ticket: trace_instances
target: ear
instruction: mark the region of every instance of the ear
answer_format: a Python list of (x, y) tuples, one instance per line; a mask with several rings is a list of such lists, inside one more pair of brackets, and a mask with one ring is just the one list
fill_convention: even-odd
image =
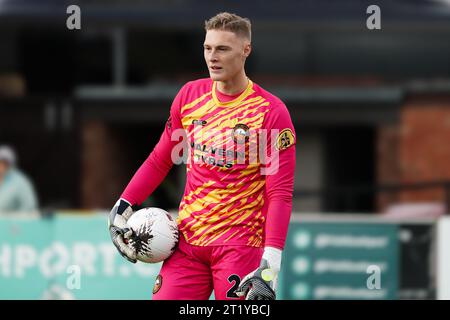
[(252, 47), (250, 43), (246, 43), (244, 46), (244, 57), (247, 58), (250, 54), (252, 50)]

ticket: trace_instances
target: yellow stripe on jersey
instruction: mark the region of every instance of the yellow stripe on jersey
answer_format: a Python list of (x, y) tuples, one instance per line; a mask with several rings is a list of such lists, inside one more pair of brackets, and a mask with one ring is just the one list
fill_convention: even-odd
[[(247, 245), (254, 247), (260, 247), (262, 243), (263, 237), (263, 233), (264, 229), (263, 226), (265, 222), (265, 216), (260, 217), (262, 213), (261, 210), (255, 217), (255, 218), (232, 235), (238, 238), (251, 234), (256, 228), (256, 232), (247, 239)], [(233, 237), (229, 236), (224, 242), (229, 240)], [(236, 234), (240, 234), (237, 237)], [(263, 201), (264, 203), (264, 198)]]
[(184, 128), (186, 128), (190, 125), (192, 124), (192, 120), (196, 120), (199, 119), (209, 112), (215, 108), (215, 107), (214, 103), (212, 99), (208, 99), (202, 106), (197, 109), (192, 111), (193, 112), (188, 112), (184, 115), (182, 111), (182, 119), (181, 121)]
[[(238, 218), (231, 216), (227, 219), (221, 223), (214, 226), (213, 228), (209, 229), (209, 232), (198, 239), (199, 245), (207, 245), (228, 232), (231, 227), (235, 225), (239, 225), (243, 221), (253, 214), (258, 208), (258, 206), (255, 206), (254, 203), (258, 203), (262, 202), (262, 195), (260, 195), (253, 204), (248, 204), (250, 205), (244, 206), (250, 208), (244, 211)], [(218, 230), (224, 226), (226, 226), (229, 222), (230, 226), (226, 229), (221, 232), (213, 232)], [(236, 209), (234, 213), (238, 212)], [(215, 235), (212, 238), (211, 235)], [(261, 204), (260, 208), (262, 208)]]
[(197, 195), (202, 191), (207, 188), (211, 186), (216, 182), (212, 180), (209, 180), (209, 181), (205, 183), (201, 186), (197, 187), (196, 189), (192, 191), (186, 196), (185, 196), (183, 200), (186, 201), (188, 201), (192, 199), (192, 197)]
[[(182, 203), (183, 204), (185, 204), (185, 202), (189, 201), (193, 198), (191, 197), (197, 196), (204, 190), (211, 186), (216, 182), (212, 180), (210, 180), (202, 185), (202, 186), (197, 187), (196, 189), (191, 191), (188, 195), (183, 198)], [(187, 217), (189, 215), (186, 211), (182, 210), (180, 210), (178, 220), (180, 221)]]
[[(241, 197), (246, 197), (250, 194), (259, 191), (265, 182), (263, 181), (258, 181), (251, 184), (248, 189), (244, 192), (239, 193), (233, 197), (222, 202), (224, 197), (230, 194), (225, 194), (222, 196), (215, 197), (216, 201), (209, 202), (209, 204), (219, 204), (212, 208), (208, 213), (204, 213), (199, 215), (192, 221), (188, 224), (195, 223), (189, 229), (193, 230), (197, 229), (202, 226), (203, 222), (207, 220), (208, 224), (215, 221), (220, 218), (224, 217), (224, 215), (217, 214), (217, 217), (211, 217), (220, 211), (225, 212), (230, 212), (227, 210), (234, 206), (236, 201)], [(195, 204), (193, 206), (189, 205), (184, 206), (186, 207), (182, 210), (185, 216), (187, 212), (196, 212), (192, 210), (199, 205)], [(204, 203), (203, 198), (201, 198), (194, 201), (200, 203)], [(200, 231), (205, 229), (209, 225), (205, 225)], [(186, 216), (183, 218), (187, 218), (190, 216)], [(238, 190), (242, 187), (238, 187), (237, 190)], [(242, 206), (240, 209), (243, 210)], [(227, 205), (224, 207), (225, 203)], [(198, 234), (196, 233), (194, 236)], [(194, 220), (197, 219), (198, 221)], [(180, 214), (181, 217), (181, 211)]]
[[(193, 203), (185, 205), (180, 212), (179, 216), (180, 218), (179, 220), (180, 222), (185, 219), (191, 217), (190, 213), (194, 212), (198, 212), (202, 210), (209, 205), (216, 205), (206, 214), (199, 215), (195, 218), (199, 221), (193, 220), (184, 227), (196, 222), (201, 223), (208, 217), (216, 213), (217, 211), (226, 210), (225, 203), (222, 199), (229, 195), (229, 192), (224, 192), (220, 193), (217, 191), (221, 189), (217, 189), (213, 190), (203, 197), (195, 199)], [(235, 204), (231, 203), (228, 208)]]
[(209, 91), (193, 101), (189, 103), (184, 105), (180, 110), (181, 114), (185, 112), (186, 110), (190, 109), (195, 106), (206, 97), (211, 94), (211, 91)]
[[(245, 120), (242, 116), (238, 116), (239, 114), (240, 113), (250, 109), (251, 108), (252, 111), (256, 112), (261, 105), (262, 104), (264, 104), (265, 99), (258, 99), (257, 101), (248, 103), (244, 105), (242, 105), (238, 108), (234, 109), (232, 112), (228, 113), (223, 117), (221, 119), (223, 120), (213, 124), (216, 126), (222, 127), (226, 126), (223, 123), (228, 120), (232, 119), (245, 121)], [(234, 125), (229, 125), (229, 127), (234, 127)]]
[[(247, 195), (253, 194), (259, 191), (265, 186), (265, 181), (258, 181), (251, 184), (247, 190), (225, 201), (230, 204), (228, 207), (230, 208), (234, 205), (236, 201), (240, 199), (241, 205), (231, 211), (223, 210), (225, 213), (221, 215), (217, 215), (216, 217), (211, 217), (215, 212), (215, 210), (206, 214), (202, 214), (202, 220), (208, 218), (208, 223), (206, 226), (201, 220), (191, 226), (190, 230), (192, 231), (196, 230), (194, 234), (190, 237), (192, 238), (197, 236), (210, 227), (212, 223), (216, 222), (217, 220), (226, 218), (222, 223), (213, 227), (215, 230), (217, 226), (222, 226), (226, 224), (232, 220), (237, 212), (244, 210), (248, 208), (253, 210), (258, 206), (255, 206), (255, 202), (250, 203), (246, 205), (242, 206), (247, 199)], [(262, 196), (261, 194), (258, 198)]]
[(247, 168), (242, 170), (240, 174), (236, 179), (241, 179), (246, 176), (257, 173), (260, 169), (259, 165), (255, 164), (253, 165), (248, 165)]
[[(227, 134), (230, 134), (230, 132), (223, 132), (220, 134), (216, 134), (219, 133), (212, 130), (208, 130), (215, 126), (218, 126), (222, 128), (227, 128), (231, 129), (235, 127), (239, 123), (249, 125), (249, 127), (257, 128), (261, 127), (264, 119), (264, 116), (267, 111), (258, 113), (255, 117), (251, 118), (245, 118), (245, 115), (241, 115), (237, 117), (233, 117), (239, 114), (242, 110), (238, 109), (230, 114), (225, 116), (223, 120), (218, 123), (214, 123), (209, 126), (204, 127), (202, 130), (206, 130), (204, 132), (210, 133), (209, 137), (207, 137), (207, 140), (203, 143), (207, 145), (214, 141), (221, 142)], [(246, 110), (247, 114), (258, 111), (256, 110), (263, 105), (267, 105), (266, 103), (258, 104), (256, 103), (247, 105), (249, 106), (253, 106), (253, 108)], [(228, 141), (230, 139), (224, 139)], [(205, 139), (204, 137), (201, 138)]]
[[(224, 127), (233, 128), (238, 123), (238, 119), (243, 117), (233, 118), (244, 110), (249, 107), (254, 107), (248, 110), (250, 112), (256, 112), (260, 105), (266, 105), (265, 99), (259, 96), (259, 97), (252, 98), (247, 101), (238, 108), (232, 110), (231, 112), (229, 108), (220, 111), (209, 118), (203, 116), (216, 107), (211, 100), (207, 101), (204, 106), (201, 107), (190, 113), (183, 115), (182, 123), (184, 128), (190, 125), (194, 119), (201, 119), (206, 121), (207, 123), (199, 128), (195, 129), (189, 135), (193, 134), (200, 140), (209, 139), (203, 144), (209, 144), (213, 138), (215, 139), (220, 138), (216, 135), (220, 129), (216, 130), (212, 130), (218, 127)], [(262, 120), (258, 121), (258, 125), (262, 125)]]
[[(253, 112), (254, 112), (258, 109), (254, 108), (250, 109), (247, 108), (242, 115), (238, 116), (244, 120), (246, 120), (246, 117)], [(259, 105), (258, 103), (258, 107), (263, 107), (268, 106), (271, 104), (264, 99), (263, 99)], [(248, 106), (252, 106), (256, 104), (251, 104)], [(263, 112), (266, 113), (269, 111), (267, 110)], [(265, 101), (267, 102), (264, 102)]]
[[(266, 100), (259, 96), (257, 97), (246, 100), (241, 106), (240, 104), (239, 108), (238, 108), (231, 110), (228, 108), (222, 110), (216, 114), (208, 118), (203, 119), (207, 121), (206, 125), (204, 127), (205, 130), (211, 130), (211, 129), (221, 125), (220, 120), (224, 118), (228, 119), (243, 111), (243, 109), (253, 106)], [(256, 110), (256, 108), (255, 108), (251, 110)]]

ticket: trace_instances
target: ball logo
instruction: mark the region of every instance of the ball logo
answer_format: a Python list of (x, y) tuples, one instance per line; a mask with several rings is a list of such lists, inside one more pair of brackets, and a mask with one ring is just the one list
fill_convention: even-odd
[(152, 291), (154, 295), (155, 294), (160, 290), (160, 289), (162, 285), (162, 276), (160, 275), (158, 275), (155, 281), (155, 283)]
[(278, 135), (276, 141), (276, 149), (279, 150), (287, 149), (289, 147), (294, 144), (295, 140), (294, 135), (291, 129), (283, 129)]
[(239, 144), (242, 144), (248, 141), (249, 139), (249, 128), (247, 125), (243, 124), (237, 124), (233, 129), (232, 133), (234, 141)]

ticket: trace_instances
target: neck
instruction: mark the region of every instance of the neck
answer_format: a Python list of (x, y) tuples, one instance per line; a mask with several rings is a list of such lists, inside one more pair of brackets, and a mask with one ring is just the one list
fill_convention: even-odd
[(243, 71), (233, 78), (225, 81), (218, 81), (217, 84), (217, 88), (221, 93), (229, 95), (233, 95), (238, 94), (244, 91), (247, 87), (248, 83), (248, 79), (246, 75), (244, 69)]

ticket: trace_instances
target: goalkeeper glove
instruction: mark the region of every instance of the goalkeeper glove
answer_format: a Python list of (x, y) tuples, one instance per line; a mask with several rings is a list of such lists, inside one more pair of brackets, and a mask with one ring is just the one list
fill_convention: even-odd
[(282, 250), (271, 247), (265, 247), (260, 265), (257, 269), (244, 277), (237, 289), (235, 293), (240, 297), (245, 296), (245, 300), (275, 300), (276, 296), (275, 290), (276, 292), (279, 270), (280, 272)]
[(131, 206), (127, 201), (123, 199), (119, 199), (114, 206), (111, 211), (109, 215), (109, 229), (111, 238), (113, 243), (121, 255), (129, 261), (135, 264), (137, 260), (136, 258), (137, 254), (136, 251), (127, 245), (129, 239), (133, 238), (134, 234), (131, 228), (127, 225), (127, 221), (134, 213)]

